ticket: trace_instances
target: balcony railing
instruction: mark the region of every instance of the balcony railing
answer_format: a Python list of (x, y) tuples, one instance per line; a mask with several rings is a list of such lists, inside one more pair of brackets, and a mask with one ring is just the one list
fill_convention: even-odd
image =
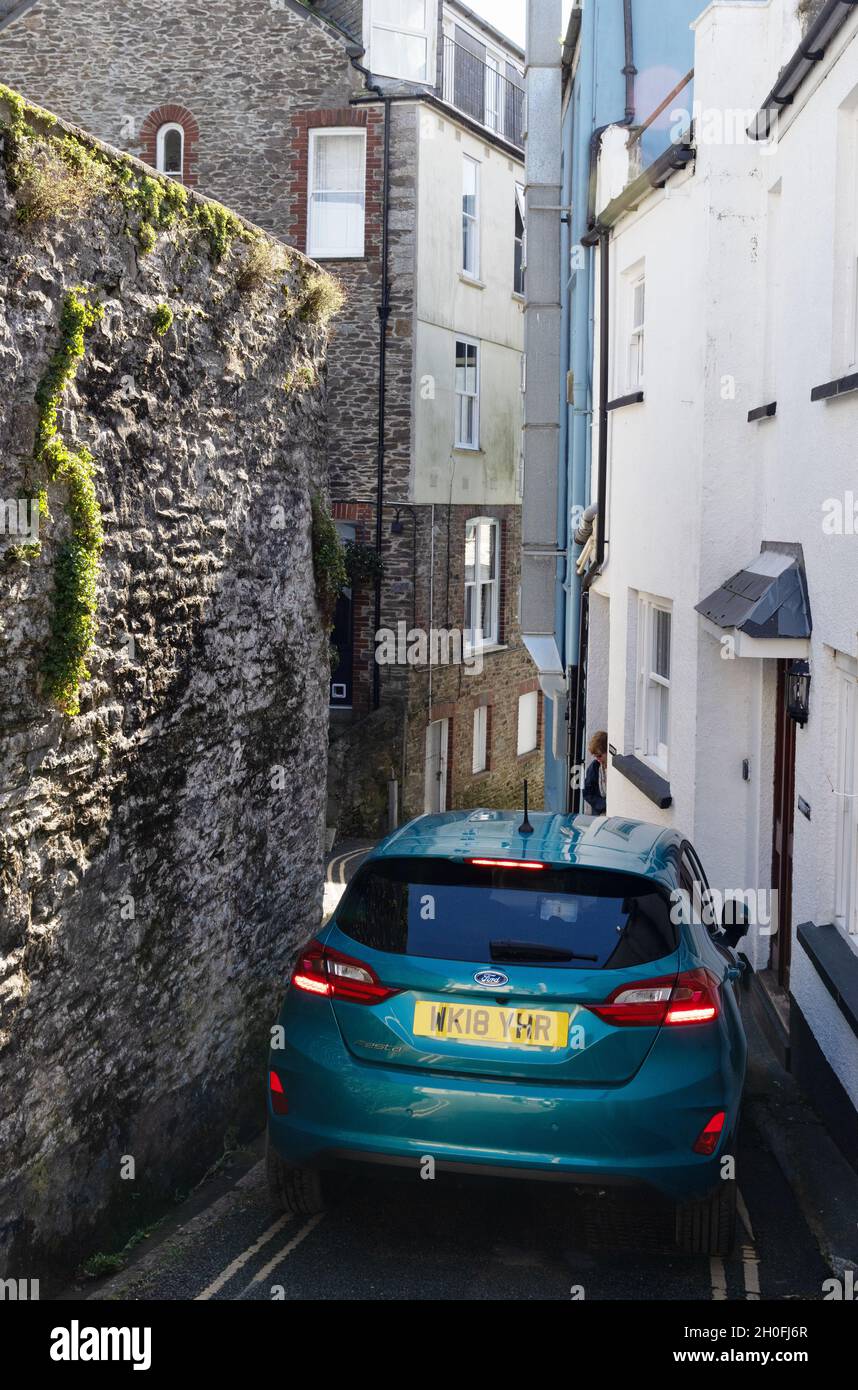
[(524, 148), (524, 89), (504, 73), (496, 61), (486, 61), (477, 53), (450, 38), (444, 38), (443, 96), (446, 102), (516, 147)]

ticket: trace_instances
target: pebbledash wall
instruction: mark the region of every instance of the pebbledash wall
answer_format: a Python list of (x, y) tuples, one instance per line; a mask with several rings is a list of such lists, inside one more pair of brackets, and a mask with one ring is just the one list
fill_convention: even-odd
[[(67, 490), (52, 483), (39, 554), (21, 555), (16, 536), (0, 536), (0, 1151), (0, 1271), (8, 1277), (41, 1278), (43, 1291), (84, 1254), (119, 1249), (160, 1200), (194, 1183), (240, 1132), (256, 1132), (263, 1111), (265, 1046), (294, 945), (319, 922), (327, 730), (327, 640), (316, 602), (311, 537), (311, 495), (325, 490), (324, 330), (307, 295), (317, 269), (250, 228), (226, 217), (225, 253), (219, 260), (200, 224), (202, 200), (189, 193), (186, 208), (145, 255), (140, 220), (115, 193), (99, 195), (80, 213), (22, 224), (8, 166), (12, 146), (5, 126), (0, 172), (0, 498), (27, 497), (37, 485), (35, 397), (61, 343), (61, 311), (70, 289), (103, 309), (86, 336), (84, 357), (61, 402), (57, 424), (66, 447), (91, 450), (105, 539), (97, 590), (97, 632), (77, 716), (62, 713), (45, 697), (42, 670), (54, 620), (56, 562), (69, 531)], [(68, 128), (30, 118), (43, 137), (27, 150), (39, 159), (63, 136), (139, 182), (152, 171)]]

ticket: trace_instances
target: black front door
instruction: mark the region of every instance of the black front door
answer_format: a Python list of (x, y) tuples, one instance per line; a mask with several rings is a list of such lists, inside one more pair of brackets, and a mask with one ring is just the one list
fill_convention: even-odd
[(339, 656), (339, 662), (333, 671), (330, 688), (330, 707), (347, 709), (352, 707), (354, 646), (353, 625), (353, 605), (352, 592), (349, 588), (340, 596), (337, 602), (334, 618), (334, 626), (331, 640)]
[(772, 938), (770, 967), (775, 972), (778, 983), (785, 992), (789, 989), (792, 917), (793, 839), (794, 832), (796, 725), (787, 712), (787, 661), (778, 661), (777, 711), (773, 811), (772, 889), (777, 893), (777, 929)]

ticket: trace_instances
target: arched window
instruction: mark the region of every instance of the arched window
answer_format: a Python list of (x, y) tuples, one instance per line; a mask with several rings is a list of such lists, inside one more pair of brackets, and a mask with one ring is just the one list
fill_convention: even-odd
[(166, 123), (158, 129), (156, 152), (158, 172), (168, 177), (183, 181), (184, 173), (184, 153), (185, 135), (184, 128), (176, 123)]

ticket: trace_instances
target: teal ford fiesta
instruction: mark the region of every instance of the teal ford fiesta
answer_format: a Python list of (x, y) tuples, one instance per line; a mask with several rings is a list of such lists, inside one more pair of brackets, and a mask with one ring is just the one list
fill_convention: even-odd
[(429, 1155), (439, 1170), (648, 1189), (676, 1203), (676, 1239), (688, 1252), (728, 1254), (734, 1236), (736, 1183), (722, 1176), (736, 1136), (747, 1054), (736, 989), (741, 967), (734, 948), (746, 927), (707, 924), (705, 877), (692, 847), (673, 830), (629, 820), (534, 814), (522, 825), (520, 812), (474, 811), (418, 818), (386, 839), (365, 859), (331, 920), (299, 954), (282, 1009), (268, 1073), (268, 1175), (278, 1204), (307, 1215), (322, 1207), (323, 1170), (359, 1164), (418, 1168)]

